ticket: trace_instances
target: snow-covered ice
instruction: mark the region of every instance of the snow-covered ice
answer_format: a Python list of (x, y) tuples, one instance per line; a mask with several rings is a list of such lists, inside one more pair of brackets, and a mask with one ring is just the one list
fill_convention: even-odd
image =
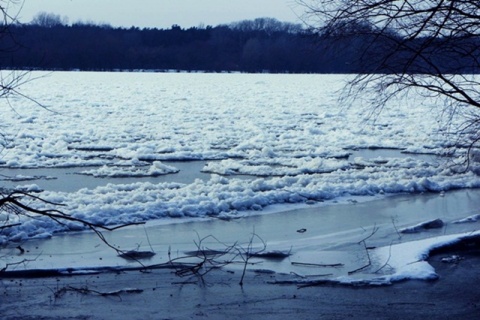
[[(68, 213), (103, 224), (115, 224), (170, 217), (184, 217), (230, 215), (243, 210), (259, 210), (271, 204), (329, 200), (344, 196), (366, 196), (405, 192), (444, 191), (452, 189), (480, 187), (480, 180), (473, 172), (455, 173), (446, 164), (447, 159), (409, 155), (368, 158), (348, 155), (359, 149), (387, 148), (441, 155), (447, 145), (458, 140), (458, 136), (442, 134), (437, 118), (430, 116), (432, 106), (401, 100), (372, 121), (361, 106), (346, 107), (338, 104), (337, 96), (347, 77), (339, 75), (287, 75), (136, 73), (91, 73), (55, 72), (23, 86), (22, 91), (46, 107), (42, 108), (29, 100), (13, 98), (11, 104), (14, 109), (4, 106), (2, 121), (5, 145), (1, 151), (2, 166), (8, 168), (63, 167), (80, 167), (77, 173), (107, 178), (155, 176), (174, 173), (179, 170), (162, 162), (174, 160), (208, 160), (202, 171), (211, 174), (211, 180), (194, 180), (191, 184), (141, 182), (124, 185), (107, 180), (97, 188), (68, 193), (46, 191), (41, 195), (48, 200), (68, 204)], [(32, 225), (28, 230), (18, 231), (29, 237), (63, 229), (55, 226), (39, 227)], [(30, 190), (42, 189), (41, 181), (28, 181)], [(33, 78), (42, 75), (33, 72)]]
[[(386, 107), (380, 115), (372, 118), (368, 110), (359, 105), (347, 106), (338, 104), (338, 93), (347, 77), (343, 75), (302, 75), (167, 73), (118, 73), (54, 72), (22, 86), (22, 92), (45, 106), (41, 107), (29, 100), (12, 97), (9, 105), (2, 105), (0, 166), (5, 169), (60, 168), (77, 168), (76, 174), (98, 177), (98, 186), (67, 192), (45, 190), (40, 194), (46, 200), (67, 205), (63, 210), (69, 214), (99, 224), (111, 225), (167, 218), (235, 217), (260, 212), (270, 206), (280, 204), (308, 204), (352, 198), (375, 199), (399, 193), (443, 192), (455, 189), (480, 187), (480, 180), (475, 170), (457, 171), (451, 159), (441, 156), (463, 138), (459, 134), (446, 130), (440, 119), (431, 115), (435, 106), (425, 101), (399, 100)], [(82, 229), (80, 225), (61, 225), (39, 218), (1, 232), (0, 242), (52, 236), (55, 232)], [(190, 183), (178, 182), (174, 179), (179, 169), (169, 163), (173, 161), (200, 161), (205, 161), (202, 172), (210, 175), (209, 179), (193, 179)], [(43, 190), (42, 181), (55, 177), (38, 177), (20, 173), (12, 178), (0, 176), (5, 180), (15, 180), (29, 190)], [(171, 175), (172, 181), (158, 183), (141, 181), (123, 184), (121, 178), (153, 177)], [(43, 76), (38, 72), (33, 72), (32, 77)], [(376, 156), (368, 157), (369, 149)]]
[[(290, 174), (319, 171), (318, 166), (326, 170), (334, 170), (344, 166), (332, 163), (328, 159), (345, 156), (353, 149), (376, 148), (393, 148), (411, 152), (443, 154), (446, 145), (455, 141), (457, 137), (441, 131), (436, 118), (431, 116), (431, 106), (417, 105), (411, 101), (401, 101), (390, 108), (386, 108), (381, 116), (373, 121), (361, 106), (348, 107), (339, 105), (337, 91), (342, 88), (345, 76), (323, 75), (176, 74), (138, 73), (86, 73), (56, 72), (22, 86), (23, 92), (49, 108), (44, 109), (27, 100), (12, 98), (13, 110), (4, 105), (2, 121), (5, 144), (0, 158), (7, 167), (46, 167), (124, 165), (129, 162), (135, 165), (143, 161), (214, 159), (240, 161), (223, 163), (221, 172), (230, 169), (227, 165), (256, 166), (278, 166), (299, 168)], [(276, 172), (273, 168), (271, 174), (284, 174), (282, 167)], [(404, 165), (416, 166), (415, 160), (411, 160)], [(389, 167), (402, 165), (391, 163)]]
[(422, 240), (401, 243), (387, 247), (378, 248), (372, 252), (372, 259), (377, 266), (382, 263), (387, 264), (392, 270), (388, 275), (377, 278), (378, 282), (384, 281), (387, 283), (400, 281), (409, 279), (430, 280), (436, 280), (438, 276), (432, 266), (426, 260), (432, 251), (436, 249), (457, 243), (465, 239), (472, 238), (480, 236), (480, 231), (461, 234), (449, 235), (434, 237)]
[(78, 174), (91, 175), (95, 177), (104, 178), (111, 177), (109, 178), (130, 177), (137, 177), (156, 176), (174, 173), (180, 172), (177, 168), (163, 164), (158, 161), (154, 161), (151, 166), (139, 166), (119, 167), (117, 166), (112, 168), (106, 165), (93, 169), (85, 170), (78, 172)]

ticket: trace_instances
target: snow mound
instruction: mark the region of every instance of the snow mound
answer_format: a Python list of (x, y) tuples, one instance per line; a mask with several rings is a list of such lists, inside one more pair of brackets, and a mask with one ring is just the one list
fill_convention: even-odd
[(151, 166), (145, 167), (139, 167), (135, 166), (129, 167), (120, 167), (108, 166), (106, 165), (95, 169), (85, 170), (78, 173), (84, 175), (89, 175), (100, 178), (110, 178), (133, 177), (152, 177), (169, 174), (180, 172), (177, 168), (163, 164), (159, 161), (154, 161)]

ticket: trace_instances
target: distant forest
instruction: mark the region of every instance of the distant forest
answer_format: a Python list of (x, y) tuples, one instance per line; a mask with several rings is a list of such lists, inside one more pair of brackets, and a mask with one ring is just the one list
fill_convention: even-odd
[[(390, 64), (388, 69), (383, 68), (378, 58), (387, 46), (394, 45), (387, 41), (373, 38), (372, 30), (366, 30), (365, 36), (358, 36), (357, 29), (354, 38), (348, 36), (350, 26), (346, 29), (323, 35), (296, 24), (281, 22), (275, 19), (263, 18), (242, 21), (226, 25), (199, 27), (184, 29), (177, 25), (167, 29), (145, 28), (114, 28), (108, 25), (98, 25), (90, 23), (80, 23), (66, 24), (60, 17), (53, 14), (41, 13), (29, 24), (19, 24), (10, 26), (0, 39), (0, 68), (5, 69), (80, 70), (103, 71), (120, 70), (153, 70), (157, 71), (174, 70), (220, 72), (320, 73), (402, 72), (406, 70), (397, 70)], [(465, 69), (459, 70), (456, 63), (461, 57), (438, 52), (438, 58), (445, 71), (458, 72), (475, 72), (479, 70)], [(428, 66), (412, 66), (407, 72), (429, 72)], [(398, 59), (404, 58), (408, 53), (399, 53)], [(477, 43), (472, 44), (470, 40), (462, 40), (478, 47)], [(355, 28), (369, 28), (358, 24)], [(469, 65), (462, 61), (462, 66)], [(369, 47), (365, 50), (367, 42)]]

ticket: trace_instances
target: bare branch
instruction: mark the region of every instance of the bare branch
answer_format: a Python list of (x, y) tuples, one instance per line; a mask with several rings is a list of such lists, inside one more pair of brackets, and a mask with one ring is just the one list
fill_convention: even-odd
[(468, 146), (464, 152), (468, 160), (473, 148), (480, 142), (479, 126), (480, 112), (480, 79), (477, 75), (480, 71), (480, 2), (473, 0), (451, 1), (439, 0), (296, 0), (300, 5), (305, 7), (306, 13), (303, 18), (334, 51), (336, 47), (350, 46), (351, 55), (357, 57), (353, 64), (359, 67), (357, 75), (347, 85), (341, 97), (342, 102), (358, 105), (361, 101), (366, 102), (369, 107), (368, 117), (376, 118), (388, 103), (397, 103), (397, 98), (412, 94), (416, 100), (426, 99), (438, 109), (437, 116), (449, 115), (445, 120), (448, 127), (453, 124), (453, 117), (461, 118), (465, 111), (477, 110), (474, 117), (468, 119), (477, 132), (473, 134), (456, 127), (458, 134)]

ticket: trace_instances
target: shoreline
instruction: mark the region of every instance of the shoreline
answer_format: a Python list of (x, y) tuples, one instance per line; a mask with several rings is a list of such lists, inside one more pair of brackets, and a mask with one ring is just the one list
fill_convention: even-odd
[[(287, 274), (292, 272), (309, 276), (318, 272), (314, 268), (294, 266), (291, 262), (331, 265), (340, 263), (343, 268), (330, 268), (327, 273), (332, 273), (332, 278), (346, 276), (347, 272), (360, 267), (367, 262), (362, 240), (367, 236), (369, 248), (381, 248), (408, 242), (440, 237), (450, 234), (459, 235), (478, 229), (478, 222), (457, 224), (452, 222), (478, 211), (480, 204), (480, 190), (462, 190), (444, 194), (402, 195), (364, 202), (304, 207), (278, 213), (262, 214), (231, 220), (213, 219), (172, 224), (150, 223), (102, 233), (109, 246), (92, 232), (73, 232), (48, 238), (10, 244), (2, 249), (2, 263), (10, 270), (68, 270), (112, 268), (116, 269), (167, 264), (173, 259), (184, 263), (189, 253), (202, 248), (222, 251), (235, 244), (234, 251), (250, 248), (252, 253), (258, 252), (265, 253), (274, 252), (289, 253), (288, 259), (261, 259), (257, 267), (251, 268)], [(399, 234), (400, 227), (410, 227), (424, 221), (440, 218), (445, 224), (441, 228), (406, 234)], [(119, 253), (132, 250), (155, 253), (138, 264), (120, 257)], [(419, 247), (415, 243), (413, 250)], [(228, 256), (216, 257), (223, 259)], [(120, 251), (113, 250), (111, 246)]]
[[(391, 286), (371, 287), (349, 287), (334, 285), (317, 286), (299, 289), (294, 285), (275, 285), (270, 283), (274, 275), (248, 272), (243, 288), (238, 283), (238, 275), (218, 270), (206, 275), (204, 281), (194, 278), (179, 278), (170, 270), (154, 270), (147, 272), (132, 271), (119, 273), (33, 279), (2, 279), (0, 287), (1, 296), (0, 311), (4, 320), (23, 319), (111, 319), (113, 315), (118, 319), (221, 319), (274, 319), (294, 317), (298, 319), (343, 319), (352, 317), (356, 319), (418, 319), (424, 317), (431, 319), (476, 319), (480, 311), (480, 292), (472, 284), (480, 279), (480, 256), (476, 253), (464, 255), (464, 259), (457, 263), (444, 263), (439, 260), (446, 254), (431, 256), (430, 261), (438, 271), (440, 279), (433, 281), (422, 281), (414, 280), (397, 283)], [(457, 252), (450, 250), (449, 255)]]
[[(294, 254), (284, 261), (265, 261), (257, 267), (248, 266), (243, 286), (239, 285), (242, 271), (241, 265), (211, 270), (201, 279), (196, 276), (178, 277), (172, 269), (157, 269), (145, 270), (120, 258), (91, 233), (81, 233), (22, 243), (26, 253), (18, 256), (18, 249), (12, 248), (15, 260), (33, 258), (37, 260), (15, 266), (18, 270), (37, 266), (70, 267), (80, 266), (113, 267), (108, 272), (61, 276), (51, 275), (39, 278), (0, 278), (0, 313), (3, 319), (111, 319), (113, 315), (119, 319), (265, 319), (294, 318), (299, 319), (416, 319), (424, 317), (438, 319), (476, 319), (480, 311), (480, 292), (473, 284), (480, 279), (480, 256), (477, 251), (466, 252), (457, 247), (433, 254), (428, 260), (440, 278), (432, 281), (410, 280), (381, 286), (349, 285), (328, 283), (298, 289), (299, 282), (283, 281), (290, 272), (296, 272), (307, 277), (309, 273), (319, 274), (323, 269), (302, 267), (301, 272), (291, 266), (291, 261), (335, 263), (348, 262), (339, 272), (344, 273), (366, 263), (363, 252), (357, 242), (368, 236), (375, 225), (382, 228), (367, 244), (374, 246), (383, 246), (397, 236), (391, 221), (392, 217), (397, 217), (399, 226), (430, 218), (442, 217), (447, 223), (446, 227), (415, 234), (403, 235), (401, 242), (413, 241), (468, 229), (478, 229), (478, 222), (459, 225), (450, 222), (456, 219), (455, 215), (479, 211), (476, 205), (478, 190), (466, 190), (438, 195), (401, 196), (375, 201), (295, 210), (228, 221), (219, 220), (171, 225), (154, 224), (143, 227), (131, 227), (108, 234), (108, 240), (125, 249), (141, 242), (140, 250), (148, 248), (147, 240), (156, 252), (155, 258), (147, 261), (152, 264), (167, 259), (167, 251), (171, 250), (173, 258), (195, 248), (198, 235), (214, 234), (221, 242), (230, 244), (236, 240), (246, 244), (253, 230), (264, 237), (270, 250), (292, 248)], [(454, 263), (443, 263), (440, 258), (457, 254), (466, 258)], [(206, 248), (215, 249), (211, 242), (205, 241)], [(133, 270), (121, 270), (122, 266), (133, 266)], [(297, 231), (303, 226), (308, 230), (302, 234)], [(452, 214), (452, 206), (457, 210)]]

